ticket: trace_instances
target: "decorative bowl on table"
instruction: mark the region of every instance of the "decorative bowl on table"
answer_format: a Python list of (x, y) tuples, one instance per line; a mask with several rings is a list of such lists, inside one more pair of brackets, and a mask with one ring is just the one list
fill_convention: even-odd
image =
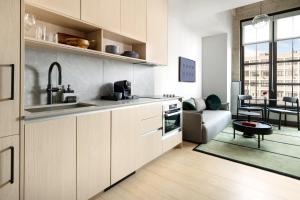
[(256, 123), (254, 122), (250, 122), (247, 121), (240, 123), (245, 126), (252, 127), (256, 127)]

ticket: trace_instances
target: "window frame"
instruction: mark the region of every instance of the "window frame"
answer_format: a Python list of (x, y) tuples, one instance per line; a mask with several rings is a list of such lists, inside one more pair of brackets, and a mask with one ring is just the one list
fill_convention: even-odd
[[(294, 8), (278, 12), (276, 12), (268, 14), (269, 16), (274, 18), (274, 20), (271, 20), (270, 25), (270, 40), (261, 42), (255, 43), (254, 44), (264, 43), (269, 42), (269, 62), (264, 63), (260, 62), (252, 63), (245, 64), (244, 59), (244, 55), (243, 34), (243, 24), (249, 22), (253, 20), (253, 18), (251, 18), (240, 20), (240, 70), (241, 90), (241, 94), (245, 94), (245, 66), (268, 64), (269, 64), (269, 85), (268, 98), (273, 99), (277, 98), (277, 85), (285, 85), (294, 84), (292, 83), (288, 83), (278, 84), (277, 81), (277, 63), (296, 62), (300, 62), (300, 58), (299, 60), (284, 61), (277, 62), (277, 43), (275, 30), (275, 19), (277, 19), (281, 18), (286, 15), (292, 15), (295, 11), (296, 13), (300, 12), (300, 7), (295, 7), (297, 8)], [(278, 106), (276, 101), (270, 101), (269, 104), (271, 106), (277, 107), (281, 107), (283, 106)], [(263, 99), (259, 104), (256, 100), (256, 103), (251, 103), (254, 105), (259, 105), (263, 106)], [(300, 82), (295, 85), (300, 86)], [(277, 41), (285, 40), (287, 39), (281, 39)], [(288, 38), (291, 39), (293, 38)]]

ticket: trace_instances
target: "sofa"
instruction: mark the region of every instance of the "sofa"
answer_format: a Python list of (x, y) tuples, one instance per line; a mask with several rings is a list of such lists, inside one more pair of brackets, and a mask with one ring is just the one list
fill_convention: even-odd
[(208, 142), (214, 138), (219, 133), (226, 128), (231, 121), (231, 113), (229, 110), (229, 103), (221, 103), (219, 110), (210, 110), (206, 109), (205, 101), (201, 98), (197, 99), (191, 98), (188, 102), (194, 103), (196, 110), (183, 110), (183, 138), (184, 140), (196, 143), (204, 144)]

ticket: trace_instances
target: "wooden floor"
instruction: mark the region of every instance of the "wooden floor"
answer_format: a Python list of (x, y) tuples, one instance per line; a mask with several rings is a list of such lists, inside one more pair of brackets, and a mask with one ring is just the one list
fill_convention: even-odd
[(218, 158), (203, 154), (192, 150), (196, 144), (184, 143), (183, 149), (175, 149), (162, 156), (141, 169), (137, 173), (106, 192), (102, 193), (96, 200), (209, 200), (213, 199), (224, 200), (283, 200), (296, 200), (300, 199), (300, 181), (272, 173)]

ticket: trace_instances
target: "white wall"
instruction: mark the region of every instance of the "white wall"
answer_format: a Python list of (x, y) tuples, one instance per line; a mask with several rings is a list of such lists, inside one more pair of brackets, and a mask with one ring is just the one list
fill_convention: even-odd
[[(168, 42), (169, 52), (168, 66), (166, 66), (155, 68), (154, 87), (155, 94), (160, 95), (166, 93), (176, 94), (185, 98), (206, 96), (202, 94), (202, 90), (210, 87), (217, 83), (220, 88), (216, 91), (226, 91), (222, 96), (222, 100), (230, 102), (231, 96), (230, 87), (231, 89), (231, 58), (232, 36), (232, 10), (212, 14), (208, 11), (206, 16), (203, 16), (203, 13), (199, 13), (199, 17), (203, 20), (197, 20), (193, 24), (187, 23), (188, 19), (183, 16), (183, 4), (182, 0), (169, 0), (169, 7), (168, 32), (169, 38)], [(222, 81), (210, 79), (206, 82), (207, 86), (203, 87), (203, 80), (202, 76), (203, 64), (206, 60), (205, 56), (202, 58), (202, 37), (215, 35), (218, 34), (227, 34), (225, 49), (223, 53), (225, 63), (221, 66), (216, 66), (212, 66), (211, 70), (219, 71), (219, 67), (225, 73), (220, 74)], [(178, 82), (178, 56), (182, 56), (196, 61), (196, 82), (190, 83)], [(189, 8), (198, 9), (202, 9), (196, 1), (189, 1)], [(185, 12), (190, 13), (189, 9), (184, 11)], [(218, 48), (217, 46), (211, 48)]]
[[(168, 60), (168, 66), (164, 66), (155, 68), (155, 81), (154, 86), (155, 90), (155, 94), (160, 95), (165, 93), (170, 94), (175, 94), (181, 96), (185, 98), (196, 97), (200, 97), (202, 93), (201, 90), (202, 86), (201, 73), (201, 36), (186, 26), (184, 24), (182, 19), (178, 17), (176, 10), (177, 5), (171, 0), (169, 0), (169, 7), (168, 30), (168, 49), (169, 53)], [(178, 76), (179, 68), (178, 66), (179, 56), (185, 57), (196, 61), (196, 82), (192, 83), (178, 82)]]
[(213, 93), (220, 96), (221, 100), (225, 102), (231, 102), (231, 79), (232, 57), (232, 26), (233, 14), (231, 10), (218, 13), (209, 16), (198, 26), (201, 28), (195, 28), (199, 34), (203, 36), (202, 41), (202, 66), (203, 70), (202, 74), (203, 88), (203, 96), (205, 97)]
[(227, 86), (228, 79), (227, 64), (227, 43), (228, 37), (227, 33), (204, 37), (202, 39), (202, 66), (203, 64), (202, 86), (203, 96), (206, 97), (211, 94), (215, 94), (219, 96), (223, 102), (227, 102), (228, 98), (227, 96), (229, 92)]

